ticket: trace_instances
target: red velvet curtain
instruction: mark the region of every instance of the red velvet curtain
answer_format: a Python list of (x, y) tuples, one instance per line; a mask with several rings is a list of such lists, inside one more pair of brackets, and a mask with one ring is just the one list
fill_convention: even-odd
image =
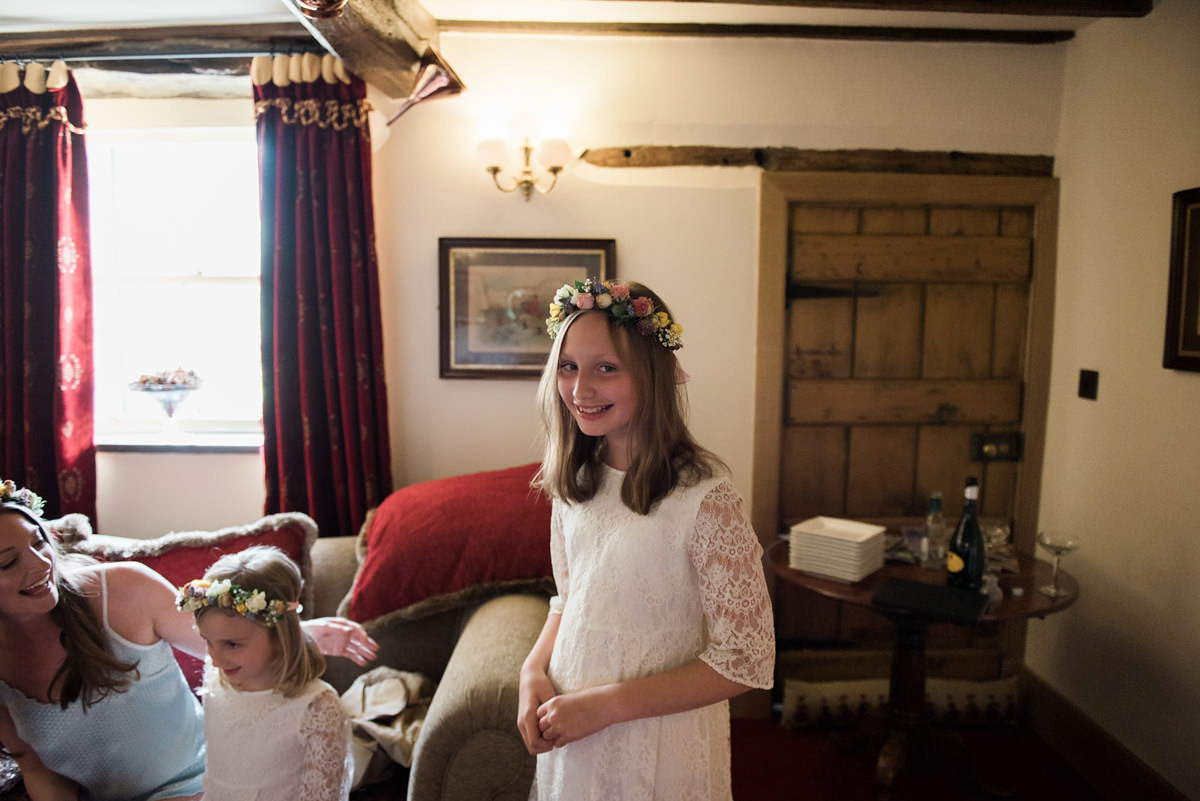
[(23, 71), (10, 62), (0, 64), (0, 476), (29, 487), (46, 499), (48, 517), (77, 511), (96, 521), (96, 476), (93, 418), (92, 322), (87, 179), (82, 100), (74, 79), (60, 62), (51, 70), (48, 90), (45, 69), (33, 63)]
[(319, 74), (301, 80), (285, 67), (254, 88), (260, 160), (262, 239), (262, 347), (266, 481), (265, 512), (302, 511), (314, 518), (322, 535), (356, 534), (368, 511), (392, 490), (372, 195), (371, 156), (364, 83), (356, 78), (326, 80)]

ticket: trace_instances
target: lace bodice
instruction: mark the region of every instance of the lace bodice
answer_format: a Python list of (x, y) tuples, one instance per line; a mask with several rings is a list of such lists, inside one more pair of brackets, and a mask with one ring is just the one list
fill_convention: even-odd
[[(647, 515), (637, 515), (622, 504), (618, 491), (624, 474), (607, 469), (595, 499), (571, 505), (556, 501), (552, 517), (551, 552), (558, 592), (550, 610), (562, 615), (548, 672), (559, 693), (654, 674), (699, 658), (729, 679), (748, 686), (766, 688), (772, 685), (774, 654), (773, 620), (761, 562), (762, 550), (746, 518), (740, 497), (726, 478), (714, 479), (671, 493)], [(729, 799), (728, 704), (722, 703), (679, 714), (616, 725), (570, 745), (539, 756), (534, 797), (542, 799), (661, 799), (673, 801)]]
[(351, 777), (349, 720), (333, 687), (315, 679), (298, 695), (289, 699), (273, 691), (241, 692), (220, 684), (211, 665), (206, 669), (206, 690), (204, 698), (207, 759), (204, 783), (204, 801), (344, 801), (348, 798)]

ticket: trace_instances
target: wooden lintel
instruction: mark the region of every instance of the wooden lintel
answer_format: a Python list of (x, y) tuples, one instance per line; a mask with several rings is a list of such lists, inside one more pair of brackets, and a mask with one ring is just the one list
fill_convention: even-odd
[(586, 164), (603, 167), (758, 167), (768, 171), (789, 172), (885, 172), (1006, 176), (1050, 176), (1054, 173), (1052, 156), (973, 153), (954, 151), (859, 150), (819, 150), (781, 147), (651, 146), (589, 148), (581, 157)]
[(799, 7), (871, 10), (876, 11), (915, 11), (928, 12), (1101, 17), (1143, 17), (1152, 10), (1154, 0), (674, 0), (674, 2), (726, 2), (741, 4)]
[(299, 22), (255, 24), (232, 26), (195, 26), (76, 30), (0, 34), (0, 51), (12, 58), (35, 60), (63, 59), (75, 67), (89, 67), (132, 72), (190, 72), (212, 74), (245, 74), (252, 55), (313, 49), (318, 45)]
[(1075, 36), (1072, 30), (1042, 30), (840, 25), (602, 22), (444, 20), (439, 23), (440, 30), (464, 33), (492, 33), (562, 35), (661, 36), (740, 38), (783, 38), (870, 41), (971, 43), (989, 43), (1031, 45), (1052, 44), (1070, 40)]

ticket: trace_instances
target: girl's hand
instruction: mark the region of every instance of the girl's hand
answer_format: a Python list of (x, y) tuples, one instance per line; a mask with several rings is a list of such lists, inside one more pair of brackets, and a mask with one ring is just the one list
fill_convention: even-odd
[(556, 747), (561, 747), (591, 735), (615, 723), (618, 719), (613, 713), (613, 703), (605, 687), (596, 687), (569, 694), (556, 696), (543, 703), (538, 709), (538, 724), (542, 739)]
[(360, 666), (364, 666), (374, 659), (379, 649), (378, 643), (371, 638), (359, 623), (341, 617), (323, 617), (301, 622), (304, 630), (313, 640), (323, 655), (345, 657)]
[(529, 753), (535, 755), (550, 751), (554, 746), (542, 736), (538, 718), (539, 708), (546, 702), (555, 697), (555, 690), (545, 672), (525, 667), (521, 672), (519, 683), (519, 704), (517, 725)]

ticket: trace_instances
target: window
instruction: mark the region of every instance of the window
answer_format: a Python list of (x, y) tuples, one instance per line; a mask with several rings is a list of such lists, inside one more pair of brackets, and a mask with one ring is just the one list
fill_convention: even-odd
[[(262, 393), (259, 320), (259, 220), (256, 141), (253, 127), (88, 131), (93, 276), (96, 434), (98, 444), (205, 445), (261, 443)], [(172, 416), (166, 414), (168, 393), (134, 391), (129, 385), (143, 375), (176, 370), (191, 370), (201, 379), (201, 388), (185, 394)]]

